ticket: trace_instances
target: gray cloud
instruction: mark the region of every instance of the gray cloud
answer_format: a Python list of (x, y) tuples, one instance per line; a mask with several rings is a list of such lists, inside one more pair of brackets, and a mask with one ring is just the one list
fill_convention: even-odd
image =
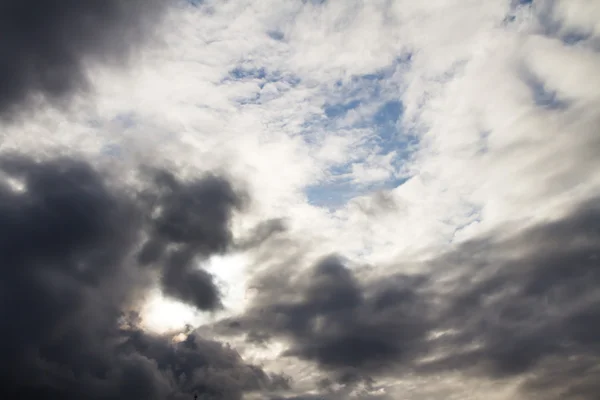
[[(600, 290), (600, 208), (597, 199), (583, 205), (564, 219), (538, 226), (509, 240), (494, 242), (489, 239), (468, 244), (451, 257), (457, 269), (466, 265), (456, 282), (448, 307), (442, 309), (445, 316), (442, 326), (452, 329), (454, 333), (440, 339), (440, 345), (452, 350), (433, 365), (438, 369), (482, 367), (493, 377), (527, 375), (532, 377), (527, 387), (550, 391), (546, 394), (568, 399), (567, 394), (580, 391), (596, 380), (597, 374), (590, 366), (590, 360), (600, 361)], [(579, 398), (593, 398), (593, 391), (582, 391)], [(536, 385), (539, 381), (548, 381), (543, 387)]]
[(220, 293), (211, 275), (206, 271), (197, 269), (194, 260), (199, 257), (204, 258), (212, 254), (223, 253), (233, 245), (233, 239), (229, 227), (229, 222), (233, 211), (242, 207), (245, 202), (244, 194), (237, 192), (227, 180), (210, 174), (187, 183), (181, 183), (170, 173), (163, 171), (153, 173), (155, 185), (143, 194), (144, 202), (148, 208), (149, 237), (138, 258), (145, 264), (155, 264), (162, 268), (162, 284), (164, 293), (203, 310), (212, 310), (220, 307)]
[(37, 97), (56, 103), (67, 99), (69, 95), (88, 88), (86, 65), (90, 60), (122, 64), (136, 46), (153, 35), (167, 2), (160, 0), (51, 0), (35, 1), (1, 0), (0, 8), (0, 115), (6, 119), (15, 111), (22, 111), (22, 107)]
[(236, 249), (245, 250), (258, 247), (279, 233), (282, 233), (286, 231), (285, 221), (281, 219), (272, 219), (260, 223), (250, 232), (248, 236), (243, 238), (236, 243)]
[[(174, 343), (167, 337), (152, 336), (139, 330), (135, 310), (157, 272), (163, 273), (163, 285), (168, 294), (209, 310), (221, 301), (211, 276), (190, 266), (194, 257), (204, 257), (227, 248), (232, 239), (227, 226), (231, 209), (238, 200), (226, 181), (210, 176), (183, 183), (171, 176), (168, 191), (160, 184), (152, 184), (149, 193), (164, 193), (152, 203), (163, 211), (157, 216), (149, 206), (147, 193), (132, 195), (129, 190), (122, 190), (85, 162), (66, 158), (48, 161), (35, 161), (23, 156), (5, 155), (0, 158), (1, 183), (0, 191), (0, 316), (5, 324), (0, 336), (0, 354), (3, 364), (0, 374), (0, 393), (11, 399), (30, 395), (46, 399), (183, 399), (195, 391), (206, 398), (241, 399), (244, 392), (285, 386), (288, 382), (280, 377), (268, 375), (261, 368), (245, 363), (233, 349), (191, 333), (182, 343)], [(184, 261), (164, 263), (154, 257), (146, 257), (146, 266), (136, 262), (138, 245), (143, 237), (160, 240), (165, 248), (187, 246)]]
[[(282, 296), (272, 296), (263, 293), (262, 299), (253, 312), (225, 324), (251, 333), (250, 337), (258, 336), (262, 338), (277, 336), (289, 339), (291, 344), (285, 355), (316, 362), (326, 370), (334, 373), (339, 381), (350, 383), (382, 373), (395, 363), (409, 362), (425, 350), (423, 337), (435, 326), (431, 318), (434, 312), (432, 304), (422, 292), (426, 289), (427, 277), (403, 275), (397, 275), (391, 279), (368, 286), (361, 283), (338, 256), (329, 256), (316, 263), (309, 275), (297, 282), (290, 282), (285, 286), (279, 281), (276, 289), (293, 294), (286, 301), (281, 301)], [(269, 290), (263, 285), (261, 290)]]
[[(253, 308), (244, 315), (224, 323), (225, 330), (249, 331), (255, 336), (284, 338), (290, 343), (285, 355), (316, 362), (320, 367), (341, 382), (408, 372), (429, 375), (459, 370), (466, 374), (492, 379), (518, 377), (525, 378), (523, 390), (541, 394), (546, 398), (593, 399), (597, 392), (597, 367), (600, 357), (600, 209), (598, 200), (582, 205), (560, 220), (539, 225), (504, 240), (501, 232), (468, 243), (423, 265), (420, 274), (397, 274), (379, 279), (364, 281), (339, 258), (331, 256), (318, 262), (307, 276), (299, 279), (278, 280), (274, 288), (264, 284)], [(287, 296), (269, 296), (273, 293), (291, 293)]]

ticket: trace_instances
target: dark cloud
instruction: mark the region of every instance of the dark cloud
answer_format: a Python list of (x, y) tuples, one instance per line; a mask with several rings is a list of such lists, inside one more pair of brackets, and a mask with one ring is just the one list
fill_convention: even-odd
[[(473, 367), (482, 368), (491, 377), (528, 376), (527, 388), (548, 391), (545, 397), (593, 399), (595, 391), (584, 389), (597, 380), (598, 374), (591, 366), (600, 362), (600, 248), (600, 202), (595, 200), (580, 207), (566, 218), (538, 226), (511, 239), (497, 242), (491, 240), (474, 242), (464, 246), (449, 258), (454, 261), (456, 269), (465, 268), (455, 281), (456, 286), (447, 307), (442, 310), (445, 316), (442, 326), (455, 332), (440, 338), (440, 345), (451, 350), (432, 365), (437, 369), (460, 367), (468, 369)], [(580, 392), (579, 397), (567, 394)]]
[(193, 181), (185, 183), (180, 182), (171, 174), (165, 171), (153, 171), (154, 185), (142, 195), (148, 210), (149, 237), (139, 255), (139, 260), (144, 264), (154, 264), (162, 267), (162, 277), (161, 281), (164, 293), (203, 310), (214, 310), (221, 306), (219, 289), (215, 284), (213, 278), (208, 272), (198, 269), (195, 260), (214, 254), (223, 253), (233, 247), (233, 240), (229, 225), (232, 212), (237, 209), (241, 209), (246, 201), (246, 196), (233, 188), (229, 181), (223, 178), (209, 174)]
[(194, 262), (193, 252), (187, 251), (173, 251), (162, 265), (163, 269), (161, 281), (163, 293), (201, 310), (215, 310), (221, 308), (222, 305), (220, 300), (221, 294), (211, 274), (202, 269), (198, 269)]
[(336, 372), (338, 379), (347, 382), (363, 379), (371, 374), (380, 372), (396, 361), (413, 359), (421, 350), (424, 335), (433, 327), (429, 318), (432, 314), (431, 305), (420, 292), (425, 289), (426, 277), (398, 276), (370, 288), (360, 283), (339, 257), (331, 256), (319, 261), (308, 276), (295, 281), (280, 289), (288, 292), (288, 300), (280, 302), (281, 296), (265, 295), (262, 302), (256, 306), (256, 311), (237, 320), (227, 322), (235, 328), (250, 332), (250, 337), (282, 336), (291, 340), (292, 344), (285, 355), (315, 361), (328, 370)]
[[(207, 311), (221, 307), (221, 296), (212, 276), (198, 266), (198, 261), (237, 247), (228, 227), (233, 213), (244, 206), (246, 198), (225, 179), (211, 174), (184, 181), (164, 171), (153, 171), (145, 189), (135, 193), (116, 184), (83, 161), (68, 159), (35, 161), (25, 156), (0, 156), (0, 317), (6, 322), (0, 336), (0, 355), (5, 367), (0, 372), (0, 393), (9, 398), (29, 395), (52, 399), (184, 398), (194, 391), (213, 399), (241, 399), (249, 391), (287, 389), (289, 382), (285, 377), (269, 375), (259, 367), (245, 363), (234, 349), (192, 331), (179, 343), (140, 331), (134, 311), (156, 277), (166, 294)], [(467, 243), (421, 266), (419, 274), (393, 274), (365, 279), (364, 272), (336, 256), (324, 257), (306, 274), (289, 273), (295, 264), (275, 263), (281, 272), (267, 271), (256, 287), (260, 291), (248, 313), (221, 324), (227, 331), (248, 334), (249, 341), (264, 343), (273, 338), (285, 339), (290, 345), (283, 355), (317, 363), (330, 378), (348, 389), (382, 376), (400, 376), (405, 373), (429, 375), (455, 371), (488, 379), (522, 378), (522, 390), (551, 399), (591, 399), (596, 397), (600, 344), (600, 201), (591, 201), (556, 221), (544, 223), (516, 235), (496, 234)], [(264, 241), (281, 226), (268, 222), (255, 230), (263, 252), (285, 240)], [(337, 399), (343, 393), (324, 389), (325, 398)]]
[(167, 2), (162, 0), (42, 0), (38, 1), (0, 0), (0, 116), (7, 118), (10, 114), (29, 102), (41, 99), (54, 102), (65, 100), (70, 94), (88, 88), (88, 83), (86, 67), (89, 61), (120, 63), (126, 60), (133, 48), (154, 34), (161, 16), (164, 12)]
[(168, 172), (161, 171), (156, 174), (154, 190), (145, 193), (145, 197), (153, 208), (152, 224), (154, 228), (153, 234), (157, 239), (189, 247), (196, 252), (203, 254), (209, 254), (225, 251), (232, 240), (228, 224), (233, 209), (242, 207), (244, 202), (243, 195), (235, 191), (230, 182), (223, 178), (208, 174), (199, 179), (183, 184)]
[(120, 347), (120, 351), (131, 352), (138, 354), (143, 354), (150, 359), (156, 360), (158, 369), (164, 371), (169, 371), (177, 386), (187, 393), (198, 393), (209, 399), (240, 399), (244, 391), (257, 391), (265, 389), (284, 389), (288, 388), (288, 382), (284, 378), (267, 374), (257, 366), (246, 364), (235, 350), (216, 341), (201, 338), (193, 333), (189, 334), (185, 340), (174, 345), (159, 338), (149, 336), (140, 331), (133, 331), (128, 338)]
[[(238, 200), (228, 183), (211, 175), (184, 183), (169, 174), (167, 189), (161, 182), (151, 183), (148, 190), (139, 195), (123, 189), (85, 162), (71, 159), (36, 161), (26, 157), (5, 155), (0, 158), (0, 314), (4, 326), (0, 334), (0, 394), (7, 398), (21, 398), (29, 395), (45, 399), (185, 399), (194, 391), (208, 399), (241, 399), (245, 391), (286, 387), (286, 379), (268, 375), (258, 367), (245, 363), (233, 349), (192, 333), (181, 343), (173, 343), (169, 338), (150, 335), (139, 330), (135, 310), (159, 271), (166, 293), (204, 309), (212, 309), (219, 304), (220, 298), (211, 277), (193, 265), (193, 258), (203, 258), (227, 248), (232, 239), (228, 229), (230, 212)], [(159, 259), (160, 251), (137, 255), (140, 241), (147, 238), (159, 244), (173, 256)]]
[(421, 274), (396, 274), (377, 279), (358, 279), (360, 271), (351, 269), (338, 257), (329, 257), (318, 262), (309, 273), (299, 279), (281, 273), (273, 284), (256, 285), (262, 291), (256, 298), (254, 307), (244, 315), (222, 324), (227, 330), (251, 332), (250, 337), (286, 339), (290, 345), (285, 355), (313, 361), (339, 381), (346, 383), (372, 376), (397, 375), (404, 372), (430, 374), (458, 371), (488, 379), (524, 378), (523, 388), (546, 398), (587, 399), (597, 398), (600, 355), (600, 202), (596, 200), (580, 206), (562, 219), (542, 224), (508, 238), (500, 232), (468, 243), (421, 266)]

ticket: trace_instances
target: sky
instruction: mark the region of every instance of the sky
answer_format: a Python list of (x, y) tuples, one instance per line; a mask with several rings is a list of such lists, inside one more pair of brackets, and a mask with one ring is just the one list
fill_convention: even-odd
[(72, 399), (235, 400), (479, 400), (592, 400), (600, 390), (600, 57), (600, 3), (594, 0), (287, 0), (48, 0), (40, 1), (0, 0), (0, 317), (4, 327), (0, 335), (0, 394), (8, 398)]

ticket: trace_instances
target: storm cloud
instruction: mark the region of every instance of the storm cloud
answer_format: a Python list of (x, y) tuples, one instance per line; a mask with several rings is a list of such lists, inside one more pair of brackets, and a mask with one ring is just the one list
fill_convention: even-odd
[(53, 0), (35, 1), (1, 0), (0, 8), (0, 115), (5, 118), (11, 117), (12, 113), (22, 111), (30, 102), (48, 101), (56, 105), (68, 99), (70, 95), (89, 88), (87, 68), (93, 62), (120, 64), (126, 61), (132, 50), (155, 34), (154, 30), (166, 11), (166, 2), (159, 0)]
[(286, 281), (282, 278), (272, 285), (265, 280), (252, 310), (223, 324), (225, 331), (251, 331), (249, 336), (284, 340), (289, 346), (283, 355), (315, 362), (327, 373), (343, 384), (373, 377), (400, 376), (405, 373), (438, 374), (457, 370), (468, 376), (477, 376), (489, 379), (522, 378), (525, 393), (539, 394), (546, 398), (593, 399), (598, 392), (597, 377), (600, 357), (600, 202), (596, 199), (579, 206), (562, 218), (510, 235), (502, 231), (465, 243), (454, 250), (421, 265), (418, 273), (394, 274), (372, 279), (359, 278), (362, 269), (352, 269), (338, 256), (329, 256), (316, 263), (310, 272)]
[[(194, 257), (201, 259), (227, 248), (232, 240), (228, 225), (231, 210), (239, 199), (226, 181), (213, 175), (184, 183), (170, 175), (168, 190), (158, 179), (148, 189), (136, 192), (121, 186), (84, 161), (67, 158), (37, 161), (25, 156), (4, 154), (0, 159), (1, 182), (0, 195), (0, 315), (5, 324), (0, 337), (0, 354), (4, 364), (0, 374), (0, 391), (11, 398), (27, 395), (50, 399), (176, 399), (194, 392), (221, 399), (240, 399), (243, 392), (288, 384), (285, 379), (270, 376), (258, 367), (245, 363), (233, 349), (193, 333), (179, 343), (172, 342), (170, 337), (153, 336), (140, 330), (136, 312), (146, 292), (159, 277), (166, 294), (207, 310), (220, 305), (220, 295), (210, 275), (193, 265)], [(146, 256), (145, 263), (139, 263), (141, 241), (148, 239), (177, 254), (184, 250), (183, 262)], [(148, 193), (163, 193), (153, 199), (152, 205), (161, 209), (160, 214), (148, 206)]]

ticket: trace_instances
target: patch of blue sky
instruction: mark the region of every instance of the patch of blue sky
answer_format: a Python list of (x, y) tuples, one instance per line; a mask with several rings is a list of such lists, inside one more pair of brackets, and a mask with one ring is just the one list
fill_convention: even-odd
[[(395, 63), (388, 67), (370, 74), (352, 77), (344, 81), (340, 80), (328, 88), (327, 101), (323, 104), (322, 115), (309, 118), (304, 125), (306, 140), (312, 142), (316, 131), (330, 135), (343, 130), (363, 130), (370, 133), (360, 144), (360, 155), (353, 157), (343, 164), (331, 165), (326, 174), (328, 179), (307, 188), (305, 192), (310, 203), (318, 206), (331, 207), (341, 206), (354, 197), (378, 190), (392, 189), (403, 184), (409, 177), (401, 171), (418, 146), (418, 137), (402, 129), (403, 104), (400, 100), (401, 88), (395, 79), (391, 79), (399, 68), (408, 68), (412, 57), (407, 55), (397, 59)], [(392, 162), (394, 171), (385, 178), (373, 181), (361, 182), (352, 178), (352, 172), (357, 164), (368, 163), (368, 157), (394, 155)]]
[[(333, 134), (341, 130), (353, 131), (360, 129), (371, 133), (360, 144), (360, 153), (367, 153), (355, 157), (340, 165), (331, 165), (326, 174), (329, 178), (320, 183), (307, 188), (306, 193), (311, 203), (324, 205), (340, 205), (355, 196), (364, 194), (369, 191), (393, 188), (403, 183), (407, 177), (393, 173), (385, 181), (358, 183), (346, 177), (351, 175), (354, 164), (364, 162), (369, 155), (384, 155), (394, 152), (396, 158), (391, 162), (398, 171), (418, 144), (417, 137), (402, 131), (400, 122), (403, 112), (403, 104), (399, 101), (401, 89), (393, 77), (400, 70), (410, 67), (411, 55), (407, 54), (400, 57), (387, 67), (372, 73), (351, 77), (335, 82), (323, 89), (323, 94), (326, 99), (322, 107), (322, 113), (309, 115), (301, 126), (303, 140), (313, 144), (322, 139), (322, 135)], [(224, 84), (253, 82), (257, 85), (257, 90), (237, 100), (239, 105), (259, 104), (269, 99), (261, 99), (261, 91), (268, 83), (276, 83), (278, 92), (288, 90), (300, 85), (301, 80), (296, 76), (247, 62), (242, 62), (228, 71), (222, 82)], [(350, 113), (354, 113), (351, 118), (347, 118)]]
[(291, 74), (286, 74), (280, 71), (272, 71), (265, 67), (256, 67), (239, 65), (229, 71), (227, 76), (222, 82), (233, 81), (242, 81), (253, 80), (262, 81), (262, 85), (271, 82), (284, 82), (289, 84), (292, 86), (296, 86), (301, 82), (300, 78)]
[(371, 192), (382, 190), (391, 190), (405, 183), (410, 178), (406, 177), (398, 177), (386, 181), (359, 186), (355, 184), (349, 179), (344, 179), (326, 184), (310, 185), (304, 190), (310, 204), (321, 207), (332, 209), (332, 210), (344, 205), (349, 201), (358, 196), (364, 195)]
[(267, 75), (266, 69), (264, 67), (256, 68), (245, 68), (241, 66), (238, 66), (229, 71), (229, 77), (233, 80), (258, 79), (264, 79)]
[(399, 100), (401, 88), (391, 79), (398, 69), (408, 67), (412, 59), (411, 53), (398, 58), (389, 66), (373, 73), (351, 77), (345, 80), (338, 80), (331, 87), (327, 88), (326, 96), (328, 99), (323, 106), (323, 114), (320, 123), (328, 128), (342, 127), (344, 123), (343, 117), (352, 111), (366, 111), (360, 119), (352, 122), (351, 128), (367, 128), (376, 125), (387, 125), (391, 119), (394, 124), (402, 112), (402, 106)]
[(361, 100), (356, 99), (350, 101), (346, 103), (339, 103), (330, 105), (326, 104), (324, 107), (324, 112), (326, 117), (330, 119), (337, 118), (343, 116), (352, 110), (357, 108), (361, 104)]
[[(225, 84), (235, 82), (255, 82), (257, 86), (257, 91), (250, 96), (238, 99), (238, 103), (241, 105), (262, 103), (262, 99), (260, 91), (269, 83), (278, 83), (278, 91), (283, 92), (299, 85), (302, 79), (294, 75), (275, 70), (273, 71), (265, 67), (259, 67), (240, 65), (228, 71), (227, 75), (220, 83)], [(271, 95), (270, 99), (274, 98)]]
[(511, 9), (513, 9), (524, 6), (529, 6), (533, 4), (533, 0), (512, 0), (511, 5)]

